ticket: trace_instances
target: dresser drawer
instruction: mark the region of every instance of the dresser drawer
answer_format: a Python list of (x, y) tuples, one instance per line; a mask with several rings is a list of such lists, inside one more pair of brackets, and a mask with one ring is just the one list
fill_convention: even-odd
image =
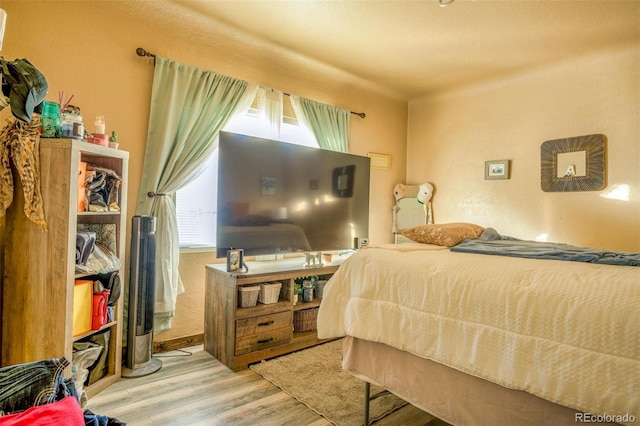
[(290, 342), (293, 331), (293, 318), (290, 311), (285, 311), (236, 321), (236, 340), (235, 355), (241, 355), (267, 348), (284, 344)]
[(292, 336), (292, 313), (288, 311), (278, 313), (260, 316), (236, 321), (236, 336), (235, 355), (241, 355), (274, 346), (289, 343)]
[(258, 334), (253, 334), (249, 336), (241, 337), (236, 338), (236, 356), (246, 354), (275, 346), (284, 345), (290, 342), (292, 333), (291, 327), (287, 327), (273, 330)]
[(242, 336), (236, 336), (235, 356), (242, 355), (275, 346), (286, 344), (290, 342), (292, 337), (292, 329), (290, 325), (283, 328), (262, 332), (264, 333)]
[(246, 336), (259, 334), (284, 327), (292, 328), (292, 312), (288, 311), (244, 319), (236, 321), (236, 340)]

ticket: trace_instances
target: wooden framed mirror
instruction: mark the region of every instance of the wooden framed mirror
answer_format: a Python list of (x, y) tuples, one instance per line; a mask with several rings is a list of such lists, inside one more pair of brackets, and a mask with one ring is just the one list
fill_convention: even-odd
[(544, 192), (596, 191), (603, 189), (606, 184), (606, 136), (601, 134), (590, 135), (545, 141), (541, 146), (541, 187)]

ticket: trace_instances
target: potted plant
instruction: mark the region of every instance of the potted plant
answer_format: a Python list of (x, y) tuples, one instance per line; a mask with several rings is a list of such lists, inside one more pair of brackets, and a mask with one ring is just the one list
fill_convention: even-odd
[(302, 284), (297, 282), (294, 284), (294, 288), (293, 303), (294, 305), (298, 302), (299, 296), (302, 295)]

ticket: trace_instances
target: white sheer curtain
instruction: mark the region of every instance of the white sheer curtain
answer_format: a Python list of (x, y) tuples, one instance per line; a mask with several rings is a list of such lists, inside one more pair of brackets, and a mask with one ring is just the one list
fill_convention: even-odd
[(264, 87), (259, 87), (257, 94), (257, 107), (260, 121), (261, 121), (267, 133), (266, 137), (272, 139), (279, 140), (281, 133), (281, 126), (283, 115), (283, 92), (277, 90)]

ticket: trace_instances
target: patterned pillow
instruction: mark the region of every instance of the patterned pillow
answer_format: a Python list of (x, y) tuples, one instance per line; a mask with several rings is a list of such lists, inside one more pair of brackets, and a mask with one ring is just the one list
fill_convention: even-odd
[(445, 224), (436, 224), (422, 225), (406, 229), (400, 231), (400, 234), (414, 241), (423, 243), (451, 247), (457, 245), (465, 239), (475, 239), (485, 230), (481, 226), (469, 223), (447, 223)]
[(73, 394), (72, 390), (68, 389), (63, 378), (63, 371), (71, 363), (64, 357), (57, 359), (50, 359), (4, 367), (0, 369), (0, 412), (11, 413), (23, 411), (31, 407), (54, 402)]

